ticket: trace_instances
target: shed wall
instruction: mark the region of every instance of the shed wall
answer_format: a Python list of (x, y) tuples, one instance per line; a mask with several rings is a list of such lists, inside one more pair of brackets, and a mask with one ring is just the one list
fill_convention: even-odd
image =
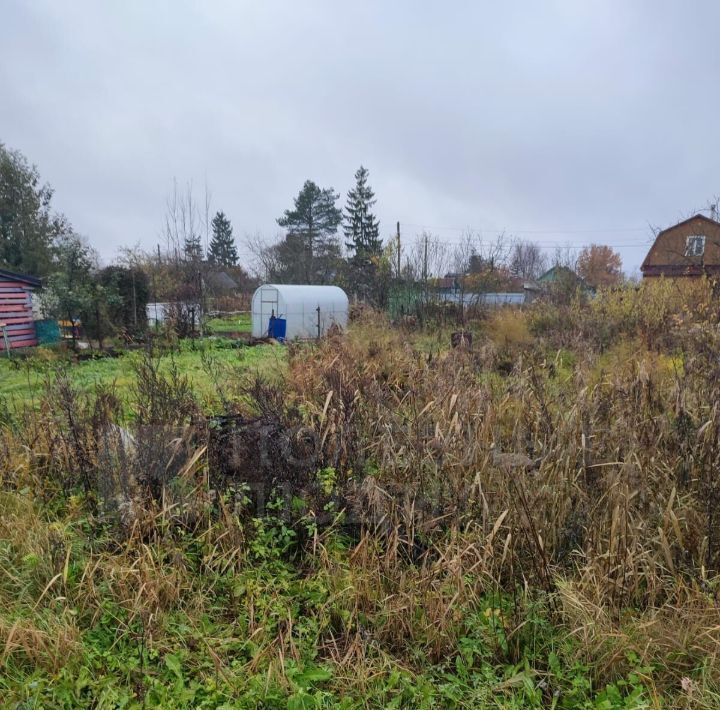
[[(0, 275), (0, 324), (4, 324), (11, 349), (15, 348), (35, 346), (38, 344), (34, 324), (32, 308), (32, 289), (22, 282)], [(0, 351), (5, 350), (5, 341), (0, 332)]]

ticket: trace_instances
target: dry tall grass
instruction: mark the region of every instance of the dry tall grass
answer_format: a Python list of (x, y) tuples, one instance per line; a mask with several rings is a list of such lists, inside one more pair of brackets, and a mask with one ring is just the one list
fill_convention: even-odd
[[(552, 596), (560, 617), (582, 641), (600, 679), (616, 677), (628, 667), (624, 649), (634, 649), (641, 661), (663, 666), (666, 681), (675, 687), (689, 670), (705, 660), (710, 681), (720, 683), (719, 647), (720, 611), (716, 602), (720, 549), (717, 530), (718, 502), (719, 407), (716, 400), (718, 327), (712, 322), (677, 323), (663, 335), (675, 360), (647, 350), (639, 340), (621, 367), (605, 370), (601, 351), (576, 338), (580, 359), (572, 373), (562, 373), (541, 342), (528, 343), (512, 334), (523, 333), (523, 313), (503, 312), (488, 327), (492, 340), (476, 352), (448, 352), (437, 358), (415, 349), (400, 334), (371, 325), (319, 348), (310, 363), (298, 357), (291, 365), (291, 381), (322, 434), (327, 454), (356, 482), (361, 468), (377, 472), (354, 490), (360, 516), (387, 536), (388, 544), (423, 550), (447, 564), (447, 538), (467, 544), (459, 569), (481, 570), (490, 588), (512, 589), (517, 584), (543, 589)], [(537, 468), (510, 467), (491, 453), (492, 447), (538, 461)], [(514, 372), (509, 378), (496, 377), (498, 350), (513, 348)], [(512, 339), (495, 336), (504, 323)]]

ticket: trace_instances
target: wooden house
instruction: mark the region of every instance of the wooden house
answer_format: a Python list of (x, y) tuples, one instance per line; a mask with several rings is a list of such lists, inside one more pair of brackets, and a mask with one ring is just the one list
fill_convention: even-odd
[(570, 267), (558, 264), (552, 267), (541, 275), (534, 281), (527, 282), (523, 285), (527, 295), (526, 300), (531, 301), (549, 294), (564, 294), (569, 298), (578, 292), (587, 298), (594, 295), (595, 289), (591, 286)]
[(32, 301), (33, 292), (40, 287), (41, 281), (37, 278), (0, 269), (0, 351), (17, 348), (34, 346), (38, 344), (33, 316)]
[(650, 278), (663, 276), (670, 277), (698, 278), (704, 275), (713, 276), (720, 276), (720, 222), (700, 214), (696, 215), (658, 233), (654, 242), (641, 266), (641, 271), (644, 278)]

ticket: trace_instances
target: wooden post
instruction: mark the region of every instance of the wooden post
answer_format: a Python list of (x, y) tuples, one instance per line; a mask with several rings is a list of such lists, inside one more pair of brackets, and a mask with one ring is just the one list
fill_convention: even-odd
[(401, 247), (400, 224), (399, 220), (396, 225), (397, 233), (397, 277), (399, 281), (401, 274)]
[(133, 313), (133, 323), (137, 334), (137, 299), (136, 290), (135, 269), (134, 265), (131, 265), (132, 281), (132, 291)]
[(423, 270), (424, 291), (423, 306), (423, 325), (424, 323), (425, 309), (429, 309), (428, 273), (428, 236), (426, 232), (424, 236), (424, 247)]
[[(158, 314), (158, 297), (156, 283), (156, 271), (157, 270), (153, 269), (153, 280), (152, 285), (154, 296), (155, 324), (155, 328), (157, 329), (159, 325)], [(158, 242), (157, 247), (158, 263), (158, 267), (157, 272), (161, 267), (161, 254), (160, 245)]]
[(4, 323), (0, 323), (0, 329), (2, 330), (3, 336), (4, 345), (8, 359), (11, 358), (9, 338), (7, 333), (6, 324)]
[(198, 281), (198, 290), (199, 296), (198, 311), (199, 309), (198, 318), (198, 329), (200, 337), (202, 338), (204, 334), (203, 331), (203, 322), (205, 311), (204, 303), (203, 282), (202, 272), (198, 269), (197, 275)]

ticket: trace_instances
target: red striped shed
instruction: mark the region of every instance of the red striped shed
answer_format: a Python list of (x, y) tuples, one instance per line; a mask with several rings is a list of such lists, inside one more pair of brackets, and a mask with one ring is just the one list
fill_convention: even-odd
[[(11, 349), (15, 348), (37, 346), (37, 342), (32, 309), (32, 295), (34, 290), (40, 287), (41, 283), (37, 278), (0, 269), (0, 351), (5, 350), (7, 343)], [(1, 331), (4, 330), (4, 338)]]

